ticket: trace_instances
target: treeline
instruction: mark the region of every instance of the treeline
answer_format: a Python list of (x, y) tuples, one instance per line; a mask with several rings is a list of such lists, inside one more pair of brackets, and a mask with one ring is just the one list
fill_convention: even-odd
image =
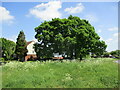
[[(108, 53), (106, 51), (107, 46), (104, 41), (100, 40), (100, 38), (98, 34), (96, 33), (94, 28), (87, 20), (81, 19), (78, 17), (70, 15), (68, 18), (61, 19), (57, 18), (55, 18), (50, 21), (45, 21), (42, 23), (37, 27), (35, 29), (36, 34), (35, 37), (38, 41), (34, 46), (35, 51), (39, 60), (43, 58), (49, 58), (54, 57), (55, 52), (56, 53), (60, 53), (58, 54), (63, 56), (61, 57), (65, 57), (73, 59), (73, 58), (82, 60), (85, 57), (91, 54), (92, 56), (96, 55), (95, 56), (107, 55)], [(21, 31), (20, 32), (18, 36), (17, 41), (15, 44), (13, 41), (8, 40), (4, 38), (0, 38), (0, 55), (6, 60), (10, 60), (14, 57), (13, 56), (17, 57), (18, 60), (24, 61), (24, 59), (27, 54), (27, 46), (24, 33), (25, 32)], [(119, 50), (115, 50), (117, 51), (112, 51), (110, 54), (116, 57), (117, 57), (120, 55)]]
[[(16, 54), (15, 53), (16, 47), (16, 43), (10, 40), (8, 40), (5, 38), (0, 38), (0, 55), (2, 58), (0, 59), (3, 59), (7, 61), (7, 60), (11, 60), (16, 59)], [(113, 58), (120, 58), (120, 50), (117, 50), (109, 52), (105, 52), (101, 55), (99, 55), (95, 54), (90, 56), (95, 58), (99, 57), (104, 57), (108, 58), (106, 57), (110, 58), (108, 57)]]
[(116, 58), (120, 58), (120, 50), (117, 50), (109, 52), (104, 52), (103, 56), (106, 57)]

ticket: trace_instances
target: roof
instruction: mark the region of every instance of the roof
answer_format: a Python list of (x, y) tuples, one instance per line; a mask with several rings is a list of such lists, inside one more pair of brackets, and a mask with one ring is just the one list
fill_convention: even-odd
[(28, 43), (27, 41), (27, 46), (31, 43), (35, 41), (29, 41)]

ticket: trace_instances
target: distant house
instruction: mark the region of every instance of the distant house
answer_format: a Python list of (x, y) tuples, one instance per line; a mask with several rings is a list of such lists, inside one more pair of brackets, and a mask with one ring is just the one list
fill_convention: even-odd
[[(29, 41), (28, 43), (27, 41), (27, 47), (28, 53), (27, 51), (27, 56), (25, 56), (25, 61), (32, 60), (36, 59), (37, 57), (36, 53), (33, 47), (35, 46), (33, 45), (37, 42), (33, 41)], [(54, 59), (63, 59), (62, 55), (59, 55), (59, 53), (54, 53), (53, 57), (51, 58)]]
[(37, 42), (33, 41), (29, 41), (28, 43), (27, 41), (27, 47), (28, 53), (27, 51), (27, 56), (25, 56), (25, 61), (30, 60), (28, 59), (33, 59), (37, 58), (36, 53), (33, 47), (35, 46), (33, 45)]
[(63, 59), (62, 55), (59, 55), (59, 53), (55, 53), (52, 55), (55, 56), (51, 58), (53, 59)]

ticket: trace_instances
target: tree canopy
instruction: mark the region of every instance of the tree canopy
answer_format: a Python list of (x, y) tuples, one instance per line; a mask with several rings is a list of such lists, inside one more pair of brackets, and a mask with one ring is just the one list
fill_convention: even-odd
[(101, 41), (100, 38), (97, 33), (96, 33), (94, 28), (87, 20), (81, 19), (78, 17), (70, 15), (66, 20), (66, 18), (62, 19), (56, 18), (52, 19), (52, 21), (45, 21), (42, 23), (37, 27), (35, 29), (36, 34), (35, 37), (38, 41), (40, 43), (36, 43), (35, 46), (35, 50), (39, 58), (48, 57), (53, 57), (54, 52), (55, 53), (58, 53), (64, 57), (66, 56), (72, 58), (80, 58), (81, 61), (83, 57), (91, 53), (98, 54), (100, 54), (104, 52), (107, 46), (104, 41)]
[(5, 60), (9, 60), (12, 59), (12, 55), (14, 54), (15, 50), (15, 46), (16, 46), (15, 42), (14, 42), (10, 40), (8, 40), (4, 38), (0, 38), (0, 56), (1, 54), (3, 58), (4, 56)]
[(28, 51), (27, 50), (27, 44), (25, 39), (25, 35), (23, 31), (20, 31), (19, 35), (18, 36), (16, 44), (16, 48), (15, 52), (17, 56), (20, 60), (20, 61), (24, 61), (25, 60), (25, 56), (26, 56)]
[(110, 54), (118, 58), (120, 58), (120, 50), (114, 50), (116, 51), (111, 51)]

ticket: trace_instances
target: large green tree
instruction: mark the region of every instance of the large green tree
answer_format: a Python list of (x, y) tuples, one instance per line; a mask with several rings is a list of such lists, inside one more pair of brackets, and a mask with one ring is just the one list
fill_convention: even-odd
[[(67, 18), (69, 19), (62, 19), (56, 18), (51, 20), (53, 21), (44, 21), (42, 24), (35, 28), (36, 33), (35, 38), (39, 40), (37, 41), (40, 42), (35, 45), (35, 50), (38, 56), (41, 57), (41, 56), (52, 57), (53, 55), (53, 53), (59, 53), (61, 55), (65, 56), (72, 58), (80, 58), (81, 61), (83, 57), (87, 55), (91, 52), (92, 53), (101, 53), (105, 51), (106, 47), (105, 43), (104, 41), (100, 41), (100, 37), (98, 35), (95, 31), (94, 27), (86, 20), (83, 20), (78, 17), (76, 17), (71, 15)], [(96, 52), (97, 51), (99, 52)]]
[(13, 58), (14, 57), (12, 57), (15, 51), (15, 46), (16, 46), (15, 42), (14, 42), (10, 40), (8, 40), (4, 38), (0, 38), (0, 52), (3, 58), (4, 56), (5, 60), (9, 60)]
[(18, 36), (16, 44), (16, 48), (15, 52), (19, 60), (20, 58), (20, 61), (24, 61), (25, 60), (25, 56), (26, 56), (28, 51), (27, 50), (27, 44), (25, 39), (25, 35), (23, 31), (20, 31), (19, 35)]

